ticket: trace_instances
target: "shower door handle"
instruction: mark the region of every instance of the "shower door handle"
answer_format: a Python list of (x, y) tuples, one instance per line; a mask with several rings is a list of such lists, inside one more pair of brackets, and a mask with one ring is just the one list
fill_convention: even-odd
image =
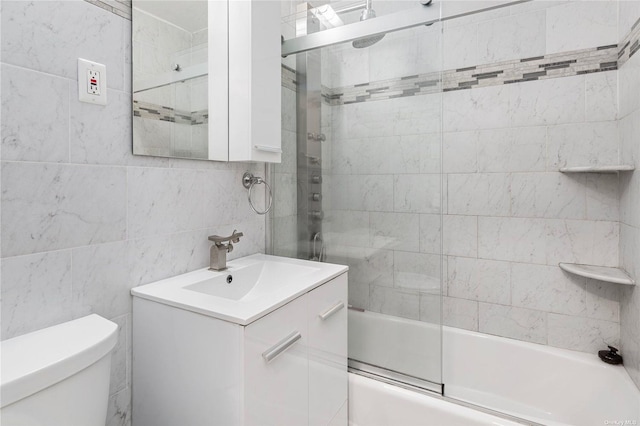
[(323, 313), (319, 314), (319, 318), (324, 321), (345, 307), (344, 303), (341, 301)]

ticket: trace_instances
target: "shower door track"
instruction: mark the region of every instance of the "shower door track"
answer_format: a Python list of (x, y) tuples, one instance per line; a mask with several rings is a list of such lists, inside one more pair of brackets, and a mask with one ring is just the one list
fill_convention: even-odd
[(392, 370), (376, 366), (349, 358), (348, 363), (349, 372), (357, 374), (380, 381), (405, 388), (412, 390), (418, 390), (431, 394), (444, 395), (444, 385), (426, 380), (422, 379)]
[(403, 30), (423, 25), (430, 25), (437, 22), (449, 20), (528, 2), (533, 0), (517, 0), (511, 2), (464, 13), (447, 16), (440, 16), (440, 9), (435, 7), (435, 2), (418, 8), (413, 8), (363, 21), (357, 22), (296, 37), (282, 42), (282, 57), (352, 41), (359, 39)]
[(368, 364), (349, 359), (349, 363), (348, 372), (375, 380), (394, 386), (429, 396), (446, 402), (478, 411), (497, 417), (517, 423), (529, 426), (545, 426), (544, 424), (538, 423), (498, 411), (447, 396), (445, 393), (445, 384), (439, 384)]

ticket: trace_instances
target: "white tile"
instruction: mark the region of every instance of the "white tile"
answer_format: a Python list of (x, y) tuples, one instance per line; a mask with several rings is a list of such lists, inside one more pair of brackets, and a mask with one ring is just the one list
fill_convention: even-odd
[(478, 302), (474, 301), (449, 297), (443, 297), (442, 305), (443, 313), (443, 325), (452, 327), (465, 329), (473, 331), (478, 331)]
[(586, 116), (592, 119), (596, 119), (600, 121), (615, 120), (618, 118), (618, 72), (614, 71), (608, 71), (589, 74), (585, 75), (585, 88)]
[(586, 312), (586, 302), (585, 279), (564, 272), (557, 266), (534, 265), (519, 263), (513, 263), (511, 268), (512, 278), (512, 302), (514, 306), (551, 312), (585, 316)]
[(478, 25), (478, 39), (479, 63), (483, 64), (544, 55), (546, 46), (545, 39), (546, 24), (545, 10), (518, 14), (483, 22)]
[[(272, 190), (273, 200), (273, 213), (276, 217), (280, 217), (294, 215), (297, 213), (297, 182), (295, 174), (274, 173), (274, 182), (275, 186)], [(256, 201), (256, 205), (260, 210), (265, 206), (262, 204), (258, 206)]]
[(548, 171), (557, 171), (560, 167), (571, 166), (604, 165), (614, 165), (618, 163), (618, 125), (616, 121), (605, 121), (585, 123), (560, 125), (548, 127)]
[(443, 70), (444, 51), (442, 43), (444, 35), (441, 23), (435, 23), (428, 27), (420, 27), (416, 35), (418, 44), (417, 59), (417, 74), (427, 73), (436, 72)]
[(510, 264), (505, 262), (450, 256), (448, 259), (448, 272), (447, 276), (448, 290), (448, 296), (453, 297), (495, 303), (506, 304), (510, 304), (511, 300), (511, 279)]
[(571, 2), (555, 7), (547, 8), (546, 13), (547, 21), (546, 42), (548, 54), (614, 44), (618, 43), (617, 28), (617, 2), (605, 1), (594, 1), (589, 3), (587, 8), (583, 2)]
[(362, 175), (355, 179), (349, 179), (348, 184), (348, 194), (349, 206), (351, 210), (384, 211), (393, 211), (394, 207), (393, 198), (394, 176), (390, 175)]
[(594, 220), (600, 220), (617, 221), (619, 218), (619, 180), (617, 174), (591, 174), (586, 176), (586, 197), (587, 219)]
[(640, 17), (640, 2), (634, 1), (619, 1), (618, 4), (618, 39), (623, 40), (630, 31), (632, 27)]
[(591, 318), (605, 320), (620, 323), (620, 303), (621, 291), (620, 286), (614, 285), (610, 283), (603, 282), (587, 279), (586, 298), (587, 315)]
[(440, 133), (429, 133), (422, 136), (423, 140), (421, 142), (419, 150), (420, 162), (420, 173), (440, 173), (442, 166), (442, 139), (443, 135)]
[(600, 350), (605, 349), (607, 345), (616, 346), (619, 344), (620, 330), (619, 324), (612, 322), (586, 318), (555, 314), (548, 314), (548, 344), (551, 346), (569, 349), (591, 353), (596, 353)]
[(107, 90), (108, 102), (106, 106), (99, 106), (77, 101), (77, 88), (75, 84), (71, 89), (70, 115), (69, 120), (70, 137), (67, 143), (70, 150), (70, 161), (74, 163), (105, 164), (123, 165), (133, 163), (130, 143), (124, 143), (131, 141), (132, 135), (131, 122), (132, 118), (131, 107), (131, 96), (122, 92), (111, 90)]
[(296, 132), (297, 125), (296, 122), (296, 94), (293, 90), (282, 87), (281, 92), (282, 129), (287, 131)]
[(350, 268), (350, 280), (353, 279), (354, 281), (374, 285), (389, 287), (393, 287), (394, 252), (390, 250), (373, 249), (348, 247), (339, 247), (336, 251), (341, 255), (345, 262)]
[(561, 78), (541, 80), (530, 82), (511, 84), (510, 100), (511, 112), (511, 125), (518, 127), (581, 122), (585, 121), (585, 111), (584, 107), (585, 101), (584, 76), (574, 76)]
[(437, 254), (414, 253), (401, 251), (395, 251), (394, 256), (394, 286), (399, 288), (439, 294), (441, 287), (441, 256)]
[(445, 133), (443, 136), (443, 169), (444, 173), (474, 173), (478, 170), (477, 157), (477, 150), (478, 132), (472, 131), (467, 132)]
[(436, 174), (425, 174), (421, 175), (394, 175), (394, 191), (393, 195), (394, 203), (394, 211), (399, 212), (428, 213), (436, 214), (440, 212), (441, 200), (441, 176)]
[(544, 171), (546, 166), (546, 127), (525, 127), (523, 128), (514, 128), (485, 130), (478, 133), (477, 161), (479, 172), (513, 172)]
[[(329, 244), (333, 244), (360, 247), (371, 247), (370, 217), (370, 212), (358, 211), (336, 211), (325, 214), (325, 238), (327, 238)], [(376, 225), (388, 232), (393, 232), (394, 230), (390, 228), (389, 221), (385, 220), (388, 215), (393, 215), (393, 213), (371, 213), (378, 216)], [(398, 239), (402, 239), (409, 234), (402, 236), (397, 234)], [(297, 231), (295, 226), (293, 230), (294, 236)], [(386, 243), (381, 243), (382, 247)]]
[(539, 311), (514, 307), (484, 303), (479, 303), (479, 332), (486, 333), (536, 343), (545, 344), (547, 339), (546, 333), (547, 323), (545, 313)]
[(566, 175), (559, 173), (513, 173), (511, 184), (511, 215), (518, 217), (535, 217), (584, 219), (586, 216), (586, 192), (585, 187), (586, 177), (582, 175)]
[(128, 355), (127, 344), (127, 335), (129, 330), (128, 321), (128, 315), (124, 315), (119, 317), (109, 319), (118, 325), (117, 340), (116, 344), (111, 353), (110, 387), (109, 391), (109, 395), (112, 395), (126, 388), (128, 384), (127, 381), (127, 359)]
[(6, 256), (31, 253), (120, 240), (125, 239), (126, 229), (126, 176), (125, 169), (120, 167), (106, 167), (76, 166), (29, 163), (2, 163), (2, 254)]
[(378, 286), (373, 285), (370, 290), (370, 311), (411, 319), (419, 320), (419, 294), (416, 292), (409, 292), (394, 288)]
[(442, 295), (437, 294), (420, 293), (420, 321), (427, 322), (433, 324), (439, 325), (443, 322), (441, 321), (442, 309)]
[(1, 336), (3, 340), (7, 339), (67, 321), (72, 320), (71, 305), (71, 251), (58, 251), (25, 256), (2, 258), (2, 273), (3, 283), (1, 291), (2, 307)]
[(130, 289), (134, 286), (132, 285), (130, 261), (136, 262), (137, 258), (129, 259), (129, 245), (127, 241), (117, 242), (76, 248), (72, 250), (73, 270), (72, 312), (75, 318), (95, 313), (106, 318), (112, 318), (131, 312), (131, 300)]
[[(190, 271), (205, 267), (209, 264), (209, 252), (210, 244), (207, 239), (208, 235), (214, 235), (203, 230), (136, 239), (129, 242), (129, 256), (131, 260), (131, 277), (132, 287), (142, 285)], [(241, 240), (234, 248), (240, 248), (245, 241)], [(238, 229), (244, 232), (243, 228)]]
[(4, 160), (67, 162), (69, 158), (69, 80), (22, 68), (2, 64), (2, 155)]
[(350, 43), (337, 46), (332, 48), (331, 62), (333, 65), (331, 68), (331, 80), (332, 87), (341, 87), (358, 84), (370, 82), (370, 54), (369, 49), (354, 49)]
[(510, 213), (510, 175), (503, 173), (481, 173), (475, 174), (448, 174), (448, 214), (508, 216)]
[(129, 168), (128, 173), (128, 230), (129, 236), (135, 238), (197, 229), (205, 227), (205, 214), (214, 215), (215, 212), (205, 211), (203, 199), (203, 182), (206, 182), (204, 172), (193, 170), (157, 169), (145, 168)]
[(131, 388), (129, 387), (122, 391), (109, 397), (109, 401), (107, 411), (106, 426), (131, 426)]
[(420, 215), (416, 214), (402, 213), (396, 213), (370, 212), (370, 240), (371, 247), (389, 249), (394, 249), (417, 252), (419, 251), (419, 243)]
[[(77, 79), (77, 58), (84, 58), (106, 65), (108, 76), (108, 87), (121, 90), (124, 88), (124, 60), (123, 25), (124, 19), (84, 1), (72, 1), (60, 3), (44, 2), (26, 2), (16, 1), (3, 3), (2, 18), (3, 35), (2, 40), (2, 54), (3, 62), (72, 79)], [(46, 16), (46, 24), (42, 19)]]
[(507, 218), (478, 217), (478, 256), (487, 259), (503, 260), (530, 263), (544, 264), (546, 260), (546, 242), (547, 238), (546, 221), (542, 219)]
[[(510, 85), (502, 85), (475, 89), (451, 91), (443, 94), (443, 127), (445, 132), (450, 132), (508, 127), (510, 123), (510, 113), (513, 102), (510, 98)], [(519, 96), (515, 100), (520, 102)]]
[(420, 214), (420, 228), (419, 235), (420, 251), (427, 253), (438, 254), (442, 252), (441, 225), (441, 215), (425, 214)]
[(618, 222), (596, 221), (564, 220), (548, 220), (546, 224), (546, 264), (553, 265), (559, 262), (590, 264), (615, 267), (618, 263), (618, 249), (619, 227)]
[(477, 65), (479, 57), (478, 45), (477, 24), (472, 23), (467, 25), (456, 27), (446, 27), (443, 32), (443, 46), (442, 50), (443, 56), (443, 70), (454, 69)]
[(619, 103), (619, 117), (622, 118), (635, 111), (640, 109), (640, 82), (637, 76), (640, 72), (640, 56), (634, 54), (629, 60), (622, 65), (618, 72), (619, 86), (619, 92), (620, 96)]
[(416, 35), (411, 31), (402, 31), (395, 33), (387, 33), (384, 38), (369, 48), (363, 50), (369, 50), (369, 73), (370, 81), (375, 81), (401, 77), (418, 73), (418, 40)]
[(477, 222), (478, 220), (476, 216), (468, 216), (446, 215), (443, 218), (443, 253), (449, 255), (476, 257), (478, 254), (478, 231)]
[(640, 229), (621, 223), (620, 225), (619, 248), (619, 266), (629, 273), (637, 282), (640, 280), (640, 265), (637, 261), (637, 257), (640, 250)]

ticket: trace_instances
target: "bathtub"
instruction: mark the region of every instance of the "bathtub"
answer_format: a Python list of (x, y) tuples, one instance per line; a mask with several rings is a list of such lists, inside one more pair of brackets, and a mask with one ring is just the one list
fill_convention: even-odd
[[(449, 406), (451, 415), (464, 417), (468, 409), (446, 400), (457, 400), (484, 407), (531, 422), (552, 426), (587, 425), (640, 425), (640, 393), (622, 366), (606, 365), (595, 355), (555, 348), (443, 326), (441, 338), (438, 326), (374, 313), (349, 310), (349, 357), (376, 365), (400, 367), (402, 372), (434, 381), (439, 377), (440, 365), (420, 366), (409, 365), (420, 359), (432, 363), (439, 358), (434, 354), (442, 346), (442, 380), (445, 396), (444, 400), (431, 397), (406, 390), (392, 392), (383, 386), (353, 378), (353, 425), (368, 425), (358, 410), (360, 393), (375, 402), (374, 392), (394, 394), (393, 403), (404, 407), (418, 419), (437, 418), (433, 421), (420, 423), (417, 419), (413, 424), (434, 425), (458, 424), (451, 420), (441, 420), (442, 412)], [(378, 413), (380, 419), (386, 418), (384, 403), (370, 407)], [(477, 423), (463, 423), (459, 424), (509, 424), (496, 422), (497, 417)], [(410, 420), (395, 424), (412, 424)], [(489, 415), (478, 411), (477, 415)], [(397, 349), (411, 347), (406, 351)], [(422, 359), (418, 352), (423, 351)]]

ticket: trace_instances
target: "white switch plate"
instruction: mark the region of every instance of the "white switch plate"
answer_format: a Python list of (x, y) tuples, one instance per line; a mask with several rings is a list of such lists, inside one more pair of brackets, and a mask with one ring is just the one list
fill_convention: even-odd
[(78, 61), (78, 85), (79, 101), (99, 105), (106, 105), (107, 101), (106, 80), (106, 66), (102, 64), (79, 58)]

